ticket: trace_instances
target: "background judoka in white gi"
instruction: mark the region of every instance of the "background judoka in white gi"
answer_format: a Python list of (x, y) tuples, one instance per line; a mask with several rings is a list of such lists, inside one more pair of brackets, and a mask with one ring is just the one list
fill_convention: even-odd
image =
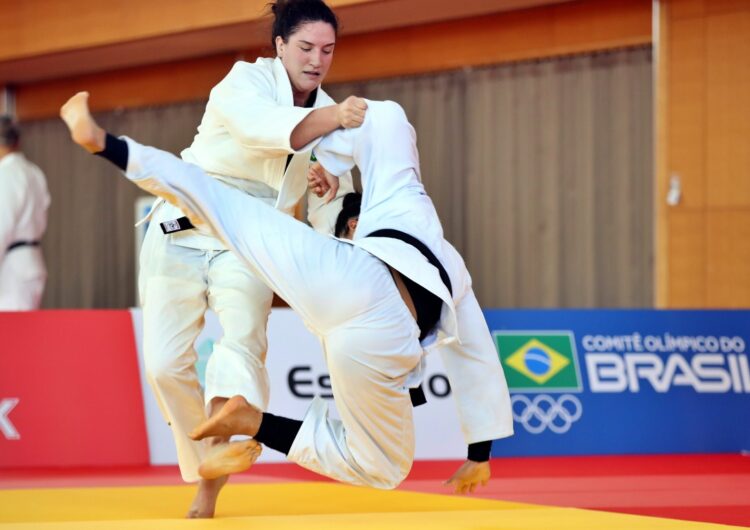
[(40, 306), (47, 275), (40, 245), (23, 245), (8, 251), (9, 246), (17, 242), (39, 242), (45, 232), (47, 223), (47, 211), (50, 204), (50, 199), (45, 177), (40, 168), (25, 158), (24, 154), (18, 149), (20, 133), (9, 117), (2, 116), (0, 120), (0, 310), (11, 311), (34, 310)]
[[(445, 239), (433, 206), (419, 180), (414, 133), (401, 108), (393, 102), (371, 102), (362, 128), (350, 133), (335, 133), (325, 140), (318, 154), (335, 174), (357, 163), (362, 172), (364, 194), (357, 239), (351, 242), (324, 237), (292, 219), (207, 178), (199, 168), (185, 164), (168, 154), (127, 140), (131, 152), (126, 175), (144, 189), (178, 203), (196, 224), (204, 222), (298, 313), (321, 340), (341, 421), (329, 419), (325, 402), (314, 400), (287, 457), (311, 470), (345, 482), (392, 489), (404, 479), (411, 466), (414, 449), (412, 409), (407, 387), (418, 384), (425, 351), (437, 350), (441, 353), (457, 402), (466, 443), (503, 438), (513, 433), (509, 394), (495, 348), (471, 288), (470, 278), (461, 257)], [(419, 344), (419, 331), (395, 285), (386, 263), (445, 301), (437, 333)], [(362, 237), (369, 231), (384, 227), (395, 228), (417, 236), (434, 252), (449, 274), (454, 291), (451, 297), (434, 267), (413, 247), (395, 239)]]
[[(185, 433), (204, 420), (213, 400), (240, 394), (260, 409), (266, 409), (269, 397), (269, 379), (264, 363), (267, 349), (266, 326), (274, 293), (248, 270), (215, 236), (200, 228), (164, 236), (158, 223), (184, 216), (178, 208), (165, 202), (155, 207), (141, 252), (139, 286), (144, 322), (144, 349), (147, 376), (166, 421), (171, 425), (183, 480), (199, 481), (198, 467), (207, 447), (189, 439)], [(319, 86), (330, 65), (336, 32), (334, 15), (323, 2), (279, 1), (274, 5), (277, 59), (259, 58), (255, 63), (237, 62), (226, 77), (212, 89), (203, 119), (192, 145), (181, 153), (183, 160), (197, 165), (224, 185), (253, 196), (290, 215), (307, 190), (306, 179), (312, 144), (296, 152), (290, 145), (290, 133), (310, 112), (336, 104)], [(210, 307), (217, 314), (224, 332), (222, 339), (216, 343), (206, 369), (205, 397), (199, 384), (195, 367), (197, 356), (193, 345), (203, 326), (204, 312)], [(339, 199), (328, 204), (310, 193), (308, 201), (308, 219), (317, 231), (330, 232), (339, 208)], [(196, 502), (205, 505), (192, 507), (190, 516), (210, 516), (213, 512), (212, 501), (199, 497), (205, 484), (201, 482)], [(311, 93), (314, 99), (312, 109), (301, 106)], [(306, 36), (304, 51), (296, 41), (300, 34)], [(350, 177), (340, 194), (352, 189)], [(302, 75), (305, 86), (301, 91), (298, 77)], [(290, 5), (298, 11), (288, 16)], [(302, 92), (302, 102), (294, 100)]]

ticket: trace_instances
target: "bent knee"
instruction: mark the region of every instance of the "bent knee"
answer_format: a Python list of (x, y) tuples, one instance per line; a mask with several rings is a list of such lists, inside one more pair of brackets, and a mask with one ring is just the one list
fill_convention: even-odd
[(367, 485), (378, 489), (387, 490), (391, 490), (396, 488), (405, 480), (409, 473), (411, 465), (400, 467), (391, 467), (385, 473), (383, 467), (379, 467), (376, 469), (369, 470), (368, 474), (369, 478), (366, 482)]
[(407, 477), (412, 467), (414, 452), (405, 448), (387, 451), (373, 447), (369, 447), (367, 457), (357, 459), (357, 465), (361, 472), (360, 476), (365, 484), (373, 488), (388, 490), (397, 488)]
[(351, 369), (355, 369), (357, 364), (354, 359), (355, 355), (351, 352), (355, 349), (346, 349), (341, 347), (329, 340), (326, 343), (326, 363), (328, 366), (330, 372), (337, 373), (351, 374)]
[(154, 355), (145, 354), (144, 365), (146, 375), (149, 380), (153, 382), (160, 383), (179, 378), (182, 374), (186, 374), (193, 369), (193, 365), (186, 362), (178, 356)]

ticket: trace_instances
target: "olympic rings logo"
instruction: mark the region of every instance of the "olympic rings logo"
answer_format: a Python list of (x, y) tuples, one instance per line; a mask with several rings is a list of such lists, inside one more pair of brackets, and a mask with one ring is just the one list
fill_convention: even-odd
[(575, 396), (568, 394), (563, 395), (556, 399), (549, 395), (537, 395), (533, 399), (521, 394), (515, 394), (511, 400), (514, 421), (521, 423), (530, 434), (539, 434), (548, 429), (557, 434), (563, 434), (570, 430), (572, 424), (582, 416), (582, 404)]

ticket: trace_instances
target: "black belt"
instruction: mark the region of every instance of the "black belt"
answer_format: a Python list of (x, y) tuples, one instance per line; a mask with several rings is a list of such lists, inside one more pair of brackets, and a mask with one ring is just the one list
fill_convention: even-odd
[(40, 245), (40, 241), (16, 241), (11, 244), (7, 247), (6, 252), (9, 252), (14, 249), (27, 246), (30, 247), (35, 247)]
[(438, 269), (441, 279), (452, 296), (452, 285), (447, 272), (437, 258), (426, 245), (416, 238), (406, 233), (393, 229), (381, 229), (371, 233), (367, 237), (386, 237), (400, 240), (416, 248), (428, 261), (432, 265)]
[[(427, 259), (429, 263), (437, 268), (441, 279), (452, 296), (452, 285), (447, 272), (434, 254), (429, 249), (426, 245), (416, 238), (406, 233), (393, 229), (381, 229), (369, 234), (365, 237), (385, 237), (397, 239), (406, 243), (414, 247)], [(410, 396), (413, 406), (416, 407), (425, 404), (427, 401), (422, 385), (409, 389)]]

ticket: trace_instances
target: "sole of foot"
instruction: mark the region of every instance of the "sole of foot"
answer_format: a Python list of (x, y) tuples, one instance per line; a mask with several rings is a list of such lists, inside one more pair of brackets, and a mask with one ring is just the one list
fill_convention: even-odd
[(261, 454), (262, 446), (254, 440), (243, 440), (245, 441), (223, 443), (215, 445), (209, 452), (208, 456), (204, 459), (199, 468), (199, 475), (205, 479), (214, 479), (222, 476), (241, 472), (250, 468)]

